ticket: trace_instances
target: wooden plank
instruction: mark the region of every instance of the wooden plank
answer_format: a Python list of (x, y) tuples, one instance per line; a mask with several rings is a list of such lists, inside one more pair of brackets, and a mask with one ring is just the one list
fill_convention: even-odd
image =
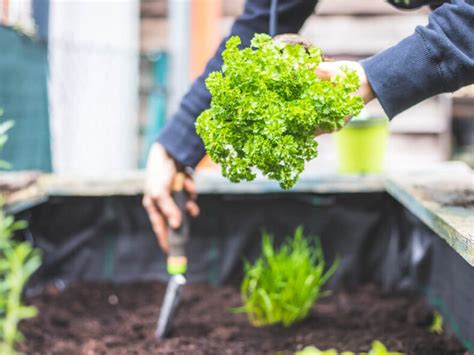
[(313, 16), (307, 20), (301, 31), (301, 35), (307, 38), (317, 45), (322, 48), (324, 53), (328, 55), (337, 55), (344, 54), (364, 56), (376, 53), (396, 44), (404, 38), (412, 34), (418, 25), (424, 25), (428, 22), (426, 15), (406, 16), (401, 15), (399, 16), (352, 17), (341, 16), (325, 17), (319, 17)]
[(411, 176), (394, 176), (386, 180), (385, 188), (397, 200), (442, 238), (471, 265), (474, 266), (474, 173), (465, 165), (463, 169), (445, 169), (436, 173), (427, 171), (423, 173)]
[(460, 96), (458, 97), (454, 97), (453, 102), (453, 118), (458, 119), (474, 119), (474, 96)]
[(241, 15), (243, 11), (244, 7), (245, 0), (223, 0), (222, 3), (222, 11), (224, 16), (235, 17)]
[(12, 200), (7, 203), (5, 210), (6, 214), (16, 214), (27, 210), (39, 205), (48, 201), (48, 196), (42, 195), (36, 195), (29, 197), (24, 197), (20, 199), (16, 200)]
[(425, 7), (414, 11), (406, 11), (402, 12), (385, 1), (375, 0), (353, 1), (355, 0), (320, 0), (317, 6), (317, 13), (320, 15), (391, 15), (389, 14), (398, 15), (401, 13), (408, 16), (412, 15), (421, 14), (429, 12), (428, 8)]
[[(450, 135), (428, 134), (419, 134), (391, 133), (388, 139), (388, 144), (385, 159), (385, 171), (389, 173), (403, 173), (404, 171), (421, 170), (429, 168), (431, 165), (441, 163), (449, 159), (450, 153), (450, 146), (446, 140)], [(313, 173), (333, 171), (337, 171), (339, 158), (334, 134), (326, 134), (316, 138), (318, 145), (318, 157), (306, 164), (305, 172)]]
[(37, 171), (19, 171), (17, 172), (0, 172), (0, 192), (7, 195), (19, 190), (24, 189), (34, 184), (37, 180), (40, 177), (41, 173)]
[[(297, 192), (332, 193), (355, 192), (383, 192), (383, 176), (379, 175), (356, 176), (348, 175), (340, 175), (333, 171), (303, 174), (300, 180), (292, 190), (283, 191), (276, 182), (259, 175), (255, 181), (236, 184), (221, 176), (220, 171), (210, 170), (194, 173), (198, 193), (202, 194), (237, 193), (250, 193)], [(139, 195), (143, 193), (145, 174), (141, 171), (136, 171), (123, 176), (97, 179), (90, 179), (49, 175), (42, 178), (39, 184), (39, 189), (49, 196), (101, 196), (124, 195)]]
[(163, 17), (167, 16), (168, 12), (168, 0), (140, 0), (140, 17), (142, 18), (159, 17)]
[(168, 21), (164, 18), (147, 18), (141, 20), (140, 27), (140, 51), (143, 53), (151, 53), (168, 49)]
[[(428, 99), (418, 104), (396, 116), (390, 123), (390, 128), (391, 132), (396, 133), (441, 134), (450, 131), (452, 112), (452, 100), (450, 95), (441, 95)], [(366, 105), (366, 112), (371, 116), (385, 116), (384, 110), (377, 99)]]
[(450, 153), (450, 148), (446, 140), (446, 137), (435, 134), (402, 134), (392, 133), (389, 138), (387, 148), (385, 165), (387, 171), (400, 171), (424, 168), (430, 165), (443, 162), (449, 159)]
[[(417, 25), (423, 25), (427, 23), (427, 17), (424, 15), (408, 16), (394, 16), (357, 17), (339, 16), (326, 17), (320, 16), (311, 16), (305, 23), (301, 31), (301, 35), (320, 47), (326, 55), (333, 56), (347, 55), (350, 56), (368, 56), (374, 54), (398, 43), (399, 41), (413, 33)], [(224, 17), (221, 23), (221, 32), (223, 36), (229, 34), (234, 19), (229, 17)]]
[[(407, 16), (354, 17), (336, 16), (332, 17), (314, 16), (307, 20), (302, 30), (301, 34), (322, 48), (325, 54), (332, 56), (341, 56), (341, 55), (362, 57), (374, 54), (397, 43), (402, 39), (413, 33), (416, 26), (425, 24), (427, 20), (425, 15)], [(168, 22), (166, 18), (145, 18), (141, 19), (140, 31), (141, 51), (146, 53), (161, 50), (165, 50), (168, 46)], [(221, 38), (229, 34), (235, 18), (227, 16), (221, 19), (219, 29)]]
[[(315, 10), (320, 15), (368, 15), (366, 14), (375, 15), (379, 15), (400, 14), (401, 11), (390, 5), (386, 1), (376, 0), (366, 0), (362, 1), (346, 0), (320, 0)], [(223, 13), (227, 16), (237, 16), (241, 14), (243, 10), (245, 0), (223, 0)], [(403, 12), (408, 15), (421, 13), (425, 13), (429, 10), (426, 7), (415, 11)]]
[(260, 175), (252, 182), (244, 182), (236, 184), (231, 183), (225, 178), (221, 176), (219, 171), (201, 172), (195, 175), (198, 193), (210, 194), (221, 193), (236, 194), (293, 193), (305, 192), (308, 193), (357, 193), (380, 192), (384, 192), (384, 177), (378, 174), (370, 175), (341, 175), (333, 170), (324, 172), (307, 172), (301, 175), (300, 179), (294, 187), (290, 190), (282, 190), (276, 181), (272, 181)]

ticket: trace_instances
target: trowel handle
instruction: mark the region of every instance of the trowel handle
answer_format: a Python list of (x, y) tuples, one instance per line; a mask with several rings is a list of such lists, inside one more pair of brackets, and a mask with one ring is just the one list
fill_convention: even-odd
[(172, 196), (182, 215), (182, 221), (180, 226), (176, 229), (170, 228), (168, 237), (169, 239), (169, 253), (167, 261), (167, 267), (169, 274), (173, 275), (186, 273), (187, 267), (187, 261), (185, 249), (189, 236), (189, 216), (187, 212), (186, 205), (188, 198), (186, 191), (184, 189), (185, 173), (178, 173), (174, 178), (172, 190)]

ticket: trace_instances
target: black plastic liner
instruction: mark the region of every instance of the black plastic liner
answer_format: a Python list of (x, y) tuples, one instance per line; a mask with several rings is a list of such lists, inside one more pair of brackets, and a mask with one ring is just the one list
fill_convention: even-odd
[[(189, 270), (188, 277), (190, 281), (206, 281), (212, 284), (220, 284), (241, 276), (243, 259), (254, 260), (260, 253), (260, 238), (264, 230), (274, 235), (277, 244), (293, 233), (296, 226), (302, 225), (306, 235), (319, 235), (329, 265), (337, 255), (340, 259), (340, 266), (330, 282), (330, 288), (349, 287), (366, 282), (379, 282), (388, 293), (392, 290), (421, 290), (444, 316), (447, 324), (469, 350), (474, 349), (474, 269), (446, 243), (386, 193), (319, 194), (293, 193), (234, 195), (200, 195), (201, 216), (192, 222), (190, 241), (188, 245)], [(29, 291), (34, 293), (50, 282), (62, 285), (74, 280), (106, 279), (121, 282), (143, 279), (167, 279), (165, 257), (159, 248), (146, 214), (141, 205), (141, 197), (114, 196), (110, 197), (51, 197), (48, 202), (24, 212), (19, 216), (29, 222), (29, 229), (25, 233), (44, 253), (44, 263), (30, 284)]]

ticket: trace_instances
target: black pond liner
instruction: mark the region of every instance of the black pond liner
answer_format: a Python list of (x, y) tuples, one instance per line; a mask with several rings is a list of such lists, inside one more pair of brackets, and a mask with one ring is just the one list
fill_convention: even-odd
[[(329, 265), (338, 254), (342, 263), (328, 285), (333, 289), (353, 286), (370, 281), (379, 283), (385, 291), (402, 290), (416, 290), (424, 293), (428, 299), (442, 314), (448, 327), (462, 342), (469, 351), (474, 352), (474, 269), (445, 242), (386, 193), (315, 194), (307, 193), (200, 195), (201, 216), (192, 222), (190, 240), (188, 247), (189, 268), (188, 279), (192, 281), (205, 281), (215, 285), (224, 283), (241, 276), (243, 259), (253, 260), (260, 252), (260, 239), (263, 229), (273, 234), (277, 245), (299, 225), (304, 226), (305, 235), (319, 235)], [(158, 247), (139, 196), (83, 197), (61, 197), (49, 197), (47, 202), (20, 213), (18, 217), (28, 221), (29, 229), (23, 233), (44, 251), (44, 263), (29, 284), (27, 292), (32, 295), (50, 282), (62, 287), (75, 280), (94, 280), (103, 279), (119, 282), (159, 279), (166, 280), (165, 257)]]

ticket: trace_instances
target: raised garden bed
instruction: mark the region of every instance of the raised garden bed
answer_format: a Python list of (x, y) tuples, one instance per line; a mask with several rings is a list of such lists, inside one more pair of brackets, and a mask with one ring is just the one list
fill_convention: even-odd
[[(322, 175), (303, 179), (291, 193), (282, 193), (276, 186), (265, 181), (234, 185), (199, 175), (201, 217), (192, 223), (189, 247), (189, 280), (195, 284), (187, 288), (184, 303), (170, 339), (158, 344), (153, 335), (163, 295), (163, 284), (155, 283), (135, 284), (140, 281), (166, 279), (165, 258), (159, 249), (141, 204), (140, 179), (122, 180), (112, 183), (62, 183), (47, 181), (35, 190), (46, 193), (46, 199), (38, 205), (23, 205), (16, 202), (8, 207), (29, 223), (29, 229), (22, 235), (44, 251), (43, 265), (28, 286), (27, 298), (40, 308), (39, 318), (28, 321), (22, 325), (28, 339), (23, 351), (34, 349), (39, 352), (102, 353), (156, 353), (158, 348), (165, 353), (263, 353), (273, 351), (293, 351), (305, 345), (354, 351), (367, 350), (372, 340), (379, 339), (390, 349), (420, 354), (464, 354), (473, 349), (472, 290), (474, 286), (472, 224), (472, 209), (459, 201), (432, 200), (431, 186), (453, 186), (451, 180), (444, 180), (442, 172), (447, 171), (452, 180), (454, 168), (445, 169), (407, 179), (382, 180), (378, 177), (349, 177)], [(232, 287), (193, 286), (198, 282), (224, 285), (241, 277), (243, 257), (253, 261), (258, 254), (262, 228), (275, 235), (277, 244), (302, 224), (306, 234), (320, 236), (329, 266), (338, 255), (342, 263), (327, 287), (336, 291), (335, 295), (321, 301), (308, 319), (292, 328), (252, 328), (244, 316), (229, 313), (228, 307), (240, 305), (238, 291)], [(421, 305), (424, 298), (442, 314), (447, 334), (454, 333), (461, 343), (427, 332), (433, 313)], [(102, 278), (120, 284), (88, 283)], [(367, 283), (379, 284), (381, 289), (367, 291)], [(70, 285), (64, 292), (48, 285)], [(417, 293), (400, 295), (400, 290), (409, 290)], [(471, 176), (459, 173), (458, 178)], [(382, 289), (387, 297), (380, 297)]]
[(148, 353), (179, 354), (272, 354), (279, 352), (291, 354), (307, 345), (315, 345), (322, 349), (334, 347), (339, 350), (367, 351), (373, 339), (379, 339), (390, 349), (418, 355), (448, 354), (464, 354), (463, 348), (457, 340), (448, 336), (431, 333), (429, 329), (432, 322), (432, 310), (420, 297), (409, 293), (391, 293), (384, 296), (375, 285), (363, 285), (349, 291), (341, 291), (322, 299), (313, 309), (309, 318), (290, 328), (275, 327), (257, 328), (250, 326), (245, 315), (230, 313), (229, 308), (241, 305), (238, 288), (231, 286), (215, 288), (205, 285), (191, 285), (185, 289), (182, 305), (175, 319), (173, 331), (168, 339), (158, 342), (154, 337), (154, 331), (165, 284), (155, 282), (143, 283), (114, 284), (101, 282), (73, 283), (63, 292), (54, 287), (48, 287), (45, 293), (30, 300), (39, 310), (39, 317), (23, 322), (22, 328), (27, 340), (20, 350), (28, 353), (37, 352), (43, 354), (87, 353), (100, 354)]

